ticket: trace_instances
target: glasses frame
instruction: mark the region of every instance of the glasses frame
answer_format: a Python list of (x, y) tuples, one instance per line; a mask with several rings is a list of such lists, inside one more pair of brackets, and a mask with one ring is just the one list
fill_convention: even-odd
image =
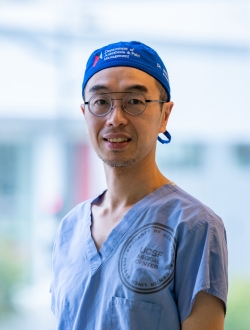
[[(86, 103), (84, 100), (84, 104), (88, 105), (88, 109), (92, 115), (96, 116), (97, 117), (103, 117), (110, 113), (114, 108), (113, 101), (116, 100), (121, 100), (122, 102), (122, 109), (127, 113), (133, 116), (135, 116), (139, 115), (145, 111), (148, 102), (149, 103), (157, 102), (160, 103), (166, 103), (169, 101), (159, 100), (153, 100), (145, 99), (142, 95), (138, 93), (122, 92), (111, 92), (113, 93), (108, 93), (96, 94), (91, 97)], [(136, 114), (133, 114), (127, 111), (124, 106), (124, 99), (131, 94), (133, 95), (137, 95), (146, 101), (144, 109), (140, 112)], [(105, 114), (99, 115), (96, 114), (91, 111), (90, 107), (90, 103), (91, 99), (97, 96), (102, 96), (100, 95), (105, 95), (110, 101), (110, 108)], [(122, 93), (128, 93), (123, 98), (115, 99), (111, 98), (105, 94), (120, 94)]]

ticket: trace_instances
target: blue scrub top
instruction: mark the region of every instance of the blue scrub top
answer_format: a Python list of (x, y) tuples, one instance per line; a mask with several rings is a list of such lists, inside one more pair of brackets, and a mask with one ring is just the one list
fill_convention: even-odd
[(76, 206), (62, 221), (59, 227), (53, 251), (53, 279), (51, 287), (52, 299), (52, 310), (57, 318), (57, 330), (99, 330), (103, 329), (130, 330), (175, 330), (181, 328), (181, 323), (189, 316), (197, 293), (202, 290), (219, 298), (226, 304), (228, 286), (227, 273), (227, 250), (225, 229), (222, 221), (214, 212), (178, 187), (170, 184), (161, 187), (145, 197), (130, 209), (119, 224), (114, 228), (98, 252), (91, 236), (91, 204), (93, 200), (89, 200)]

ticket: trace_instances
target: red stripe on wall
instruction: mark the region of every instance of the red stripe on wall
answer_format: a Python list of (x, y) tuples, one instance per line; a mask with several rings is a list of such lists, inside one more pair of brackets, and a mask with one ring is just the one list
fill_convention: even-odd
[(90, 198), (90, 177), (91, 175), (90, 170), (91, 166), (90, 161), (90, 154), (89, 145), (87, 144), (81, 144), (76, 146), (75, 161), (75, 167), (74, 165), (75, 171), (74, 175), (75, 181), (74, 179), (75, 185), (75, 204), (77, 204), (85, 200)]

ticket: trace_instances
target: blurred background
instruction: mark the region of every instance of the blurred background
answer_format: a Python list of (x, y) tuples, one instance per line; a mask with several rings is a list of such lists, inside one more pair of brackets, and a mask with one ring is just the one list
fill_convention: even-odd
[(157, 156), (160, 169), (171, 180), (209, 206), (223, 218), (227, 231), (229, 255), (229, 290), (228, 307), (225, 330), (250, 330), (250, 111), (249, 107), (250, 47), (250, 0), (174, 0), (122, 0), (118, 1), (84, 0), (63, 0), (59, 1), (37, 0), (0, 0), (0, 330), (53, 330), (56, 324), (50, 309), (51, 253), (57, 227), (62, 217), (76, 204), (101, 192), (106, 186), (101, 162), (94, 155), (89, 143), (83, 116), (80, 111), (81, 95), (81, 84), (86, 62), (92, 51), (106, 44), (122, 40), (139, 40), (149, 45), (157, 51), (165, 63), (169, 73), (172, 90), (172, 98), (175, 103), (168, 128), (172, 135), (172, 143), (167, 146), (158, 145)]

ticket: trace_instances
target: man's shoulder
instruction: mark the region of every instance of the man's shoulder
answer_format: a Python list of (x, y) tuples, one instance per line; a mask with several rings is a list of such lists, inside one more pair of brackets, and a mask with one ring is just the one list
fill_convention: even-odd
[(62, 219), (59, 225), (58, 230), (59, 235), (63, 235), (64, 237), (67, 233), (68, 234), (84, 224), (91, 215), (90, 213), (90, 209), (91, 201), (93, 200), (87, 200), (82, 202), (77, 205), (66, 214)]
[(162, 186), (153, 193), (153, 198), (157, 199), (164, 207), (164, 205), (168, 206), (168, 204), (171, 204), (176, 205), (177, 208), (184, 208), (182, 207), (194, 208), (198, 210), (202, 210), (214, 213), (211, 209), (195, 197), (175, 184), (170, 184)]
[[(192, 227), (203, 224), (208, 223), (212, 226), (223, 226), (222, 220), (212, 209), (196, 198), (187, 192), (176, 185), (166, 185), (155, 194), (157, 195), (156, 202), (158, 212), (166, 214), (171, 223), (171, 218), (176, 225), (185, 224)], [(153, 202), (152, 208), (154, 204)]]
[(87, 200), (78, 204), (74, 207), (63, 217), (62, 222), (65, 222), (72, 221), (80, 216), (81, 217), (82, 217), (89, 207), (89, 204), (90, 206), (92, 200)]

